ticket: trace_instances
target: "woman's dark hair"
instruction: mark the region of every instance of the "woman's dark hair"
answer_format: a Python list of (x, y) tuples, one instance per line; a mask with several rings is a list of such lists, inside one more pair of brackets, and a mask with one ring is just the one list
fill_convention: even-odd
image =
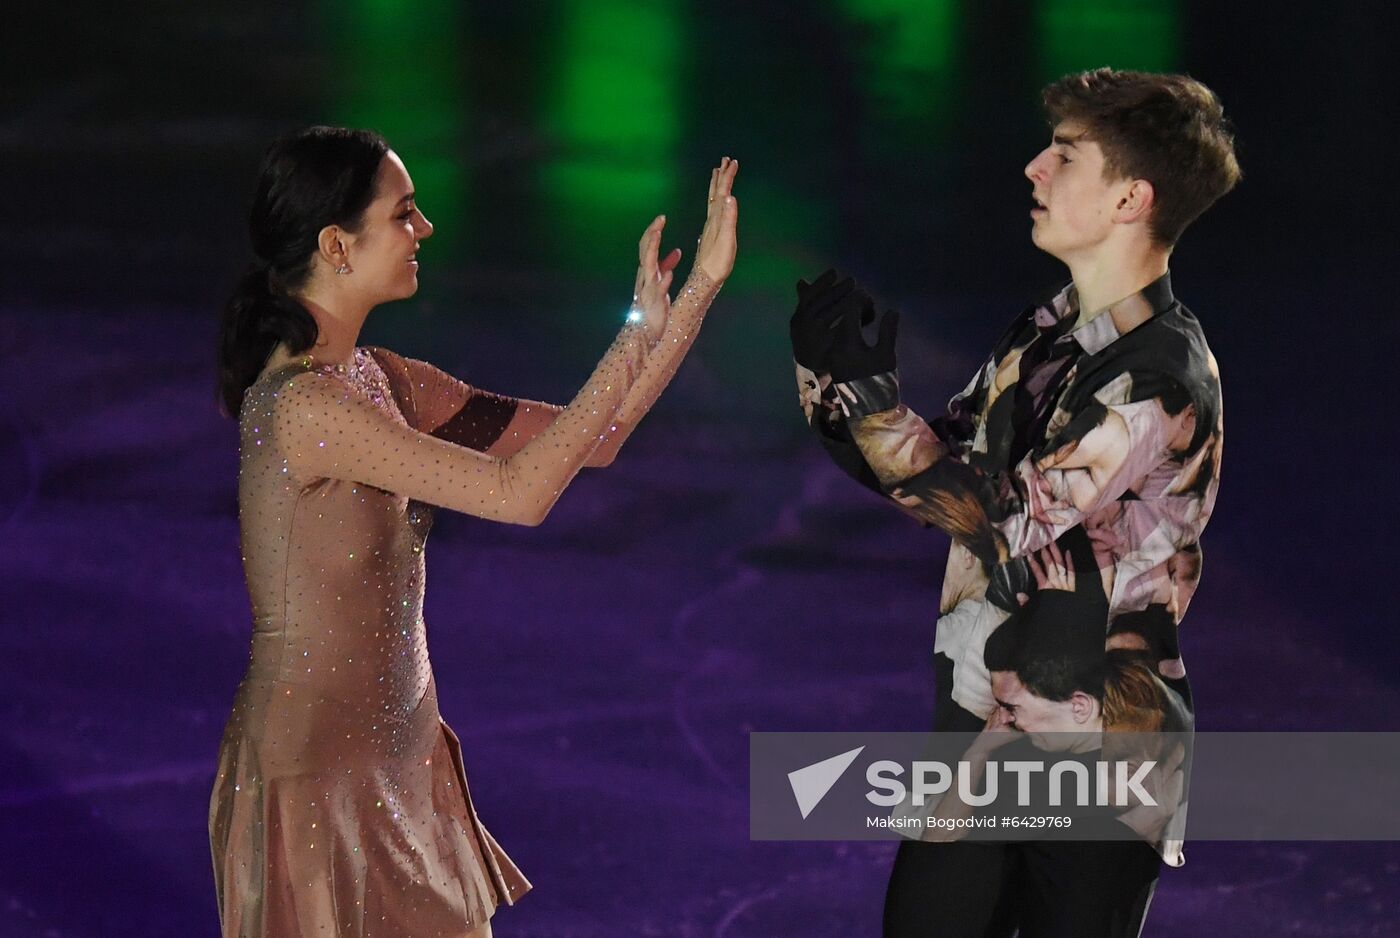
[(379, 134), (367, 130), (314, 126), (277, 139), (264, 154), (249, 216), (249, 230), (254, 260), (224, 306), (219, 341), (219, 399), (224, 413), (237, 418), (245, 390), (254, 382), (279, 340), (295, 353), (312, 347), (319, 333), (313, 316), (294, 296), (308, 281), (321, 229), (332, 224), (351, 232), (359, 230), (365, 211), (374, 198), (379, 167), (389, 147)]

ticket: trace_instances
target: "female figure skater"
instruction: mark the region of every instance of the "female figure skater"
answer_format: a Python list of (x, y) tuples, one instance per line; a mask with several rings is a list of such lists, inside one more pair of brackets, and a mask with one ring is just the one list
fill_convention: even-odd
[(738, 205), (729, 193), (738, 165), (726, 158), (711, 174), (709, 208), (693, 271), (673, 306), (667, 294), (680, 251), (657, 260), (664, 215), (643, 233), (633, 306), (616, 339), (571, 404), (559, 407), (484, 393), (423, 362), (355, 343), (372, 308), (417, 292), (417, 248), (434, 230), (419, 208), (405, 164), (376, 133), (317, 126), (277, 141), (264, 158), (249, 220), (256, 263), (224, 310), (220, 347), (221, 400), (240, 426), (239, 510), (243, 561), (254, 619), (250, 661), (224, 734), (208, 826), (224, 936), (488, 936), (494, 909), (514, 901), (531, 886), (482, 825), (470, 800), (458, 739), (440, 718), (422, 618), (424, 547), (434, 505), (508, 523), (539, 524), (582, 465), (605, 465), (668, 382), (696, 336), (707, 307), (733, 266)]

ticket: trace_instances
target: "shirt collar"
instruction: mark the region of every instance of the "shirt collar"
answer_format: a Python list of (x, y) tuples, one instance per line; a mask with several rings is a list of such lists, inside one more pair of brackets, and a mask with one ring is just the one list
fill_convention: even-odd
[[(1067, 331), (1087, 354), (1096, 354), (1121, 337), (1155, 316), (1167, 311), (1175, 302), (1169, 271), (1139, 291), (1115, 302), (1092, 314), (1085, 323)], [(1066, 334), (1063, 330), (1079, 316), (1078, 292), (1071, 282), (1054, 297), (1050, 304), (1039, 307), (1035, 312), (1035, 324), (1044, 332), (1057, 333), (1052, 338), (1057, 339)]]

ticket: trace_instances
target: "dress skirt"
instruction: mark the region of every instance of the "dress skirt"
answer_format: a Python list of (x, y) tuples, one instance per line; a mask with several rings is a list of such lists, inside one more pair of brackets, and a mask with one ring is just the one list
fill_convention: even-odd
[(343, 702), (316, 697), (308, 686), (250, 676), (240, 686), (220, 750), (218, 776), (210, 802), (209, 829), (224, 938), (284, 938), (319, 935), (361, 938), (416, 936), (460, 936), (487, 921), (499, 904), (511, 904), (531, 886), (478, 819), (470, 798), (459, 740), (439, 715), (435, 684), (431, 679), (419, 705), (404, 718), (358, 712)]

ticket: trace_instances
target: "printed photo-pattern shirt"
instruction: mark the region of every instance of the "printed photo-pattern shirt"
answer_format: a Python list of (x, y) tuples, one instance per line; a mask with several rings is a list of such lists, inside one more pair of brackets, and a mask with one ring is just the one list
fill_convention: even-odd
[(943, 585), (934, 650), (952, 662), (952, 686), (939, 688), (940, 708), (947, 699), (984, 720), (996, 709), (983, 653), (989, 636), (1037, 591), (1027, 557), (1055, 541), (1077, 570), (1076, 593), (1098, 601), (1106, 648), (1136, 649), (1190, 712), (1191, 699), (1176, 631), (1202, 574), (1200, 537), (1215, 504), (1224, 442), (1219, 372), (1195, 316), (1174, 298), (1167, 273), (1140, 291), (1084, 318), (1072, 283), (1046, 304), (1028, 308), (1016, 318), (964, 390), (952, 398), (945, 413), (928, 423), (900, 402), (895, 372), (843, 383), (798, 366), (799, 392), (808, 421), (838, 466), (921, 522), (948, 532), (953, 539)]

